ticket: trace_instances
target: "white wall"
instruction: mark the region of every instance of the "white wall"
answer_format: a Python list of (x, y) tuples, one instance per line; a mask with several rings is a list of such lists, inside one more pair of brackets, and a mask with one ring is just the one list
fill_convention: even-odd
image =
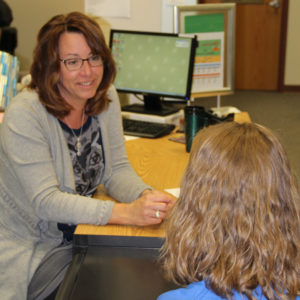
[[(40, 1), (34, 0), (9, 0), (9, 4), (13, 12), (14, 19), (12, 25), (18, 29), (18, 46), (16, 50), (16, 54), (19, 58), (21, 62), (21, 70), (25, 72), (30, 68), (32, 58), (32, 54), (36, 41), (36, 36), (40, 27), (54, 15), (74, 11), (84, 12), (84, 0), (44, 0)], [(163, 21), (165, 28), (172, 28), (172, 7), (169, 0), (131, 0), (131, 5), (130, 18), (113, 18), (106, 17), (105, 19), (112, 28), (133, 30), (156, 31), (161, 31)], [(172, 4), (178, 2), (185, 4), (190, 2), (195, 3), (196, 0), (171, 0)]]
[[(84, 12), (84, 0), (44, 0), (40, 1), (34, 0), (9, 0), (9, 4), (12, 9), (14, 17), (13, 26), (17, 27), (18, 31), (18, 46), (16, 50), (16, 54), (19, 58), (21, 62), (21, 71), (28, 71), (32, 60), (32, 53), (35, 43), (38, 30), (52, 16), (59, 13), (64, 13), (77, 10), (78, 11)], [(173, 21), (170, 3), (193, 4), (197, 0), (131, 0), (131, 18), (105, 18), (111, 27), (121, 29), (131, 29), (159, 31), (170, 31)], [(289, 14), (287, 40), (285, 78), (284, 85), (300, 85), (300, 61), (299, 57), (300, 49), (300, 43), (298, 30), (300, 27), (300, 20), (299, 16), (300, 8), (300, 0), (289, 0)]]
[(84, 9), (83, 0), (44, 0), (40, 1), (34, 0), (9, 0), (8, 3), (12, 10), (14, 19), (12, 25), (18, 29), (18, 44), (16, 52), (21, 64), (20, 68), (24, 71), (29, 70), (32, 60), (32, 56), (34, 45), (35, 47), (37, 33), (41, 26), (53, 16), (59, 14), (69, 12), (74, 10), (81, 11)]

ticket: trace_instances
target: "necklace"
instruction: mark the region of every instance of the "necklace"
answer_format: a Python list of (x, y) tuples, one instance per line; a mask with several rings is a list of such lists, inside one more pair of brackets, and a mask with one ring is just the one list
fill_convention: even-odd
[(71, 127), (67, 124), (71, 130), (73, 135), (76, 139), (76, 144), (75, 149), (76, 147), (76, 152), (77, 156), (80, 156), (81, 154), (80, 149), (81, 151), (81, 137), (83, 125), (84, 119), (84, 109), (82, 113), (82, 118), (80, 131), (79, 136), (77, 136)]

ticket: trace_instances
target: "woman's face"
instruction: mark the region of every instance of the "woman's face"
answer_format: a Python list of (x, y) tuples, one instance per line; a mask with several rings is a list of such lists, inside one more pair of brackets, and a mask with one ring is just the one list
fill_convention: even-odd
[[(95, 67), (91, 67), (87, 61), (84, 61), (82, 66), (77, 70), (69, 71), (61, 60), (60, 71), (60, 78), (58, 88), (61, 95), (67, 102), (73, 106), (77, 104), (80, 105), (84, 103), (95, 95), (98, 87), (102, 80), (104, 67), (102, 65)], [(58, 45), (59, 53), (59, 58), (65, 60), (67, 59), (78, 58), (86, 59), (94, 55), (89, 47), (83, 34), (71, 32), (65, 32), (60, 36)]]

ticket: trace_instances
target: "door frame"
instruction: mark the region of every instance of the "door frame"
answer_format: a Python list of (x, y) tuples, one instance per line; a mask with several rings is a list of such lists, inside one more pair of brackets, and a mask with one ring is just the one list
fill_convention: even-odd
[(300, 86), (298, 85), (284, 85), (285, 77), (286, 53), (287, 39), (287, 32), (288, 18), (289, 0), (283, 0), (282, 2), (281, 0), (282, 9), (282, 13), (281, 40), (280, 56), (279, 67), (278, 86), (278, 90), (281, 92), (300, 92)]

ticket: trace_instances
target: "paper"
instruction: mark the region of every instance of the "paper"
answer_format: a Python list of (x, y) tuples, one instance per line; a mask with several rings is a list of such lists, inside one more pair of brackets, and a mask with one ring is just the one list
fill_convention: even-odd
[(170, 189), (165, 189), (165, 191), (171, 194), (177, 198), (179, 197), (180, 192), (180, 188), (174, 188)]
[(184, 0), (168, 0), (166, 1), (167, 5), (173, 5), (171, 6), (179, 5), (183, 5), (187, 3), (185, 3), (186, 1)]
[(85, 13), (90, 14), (97, 16), (104, 17), (111, 17), (130, 18), (130, 0), (85, 0)]
[(222, 89), (224, 80), (224, 32), (212, 33), (201, 33), (197, 35), (199, 46), (196, 54), (194, 68), (192, 88), (192, 93), (196, 93), (201, 91)]
[(125, 141), (134, 140), (134, 139), (138, 139), (139, 137), (134, 136), (124, 135)]
[(212, 14), (189, 15), (184, 18), (184, 33), (191, 35), (197, 35), (198, 43), (198, 47), (196, 50), (192, 88), (192, 93), (219, 90), (224, 87), (224, 26), (225, 22), (224, 15), (220, 13)]

